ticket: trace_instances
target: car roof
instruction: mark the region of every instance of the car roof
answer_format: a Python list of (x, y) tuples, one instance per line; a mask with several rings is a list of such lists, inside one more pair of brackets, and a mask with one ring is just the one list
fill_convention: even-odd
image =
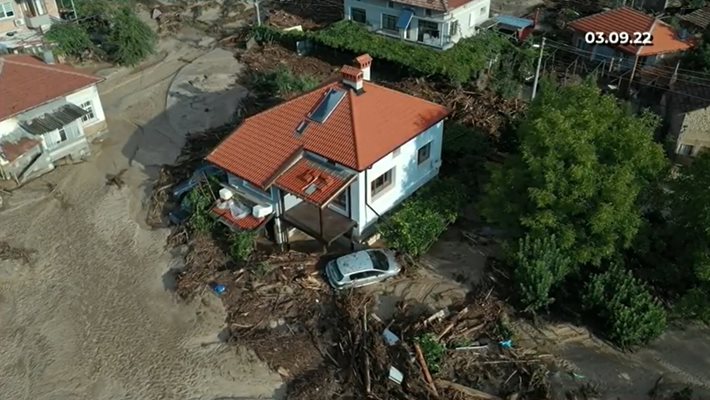
[(373, 266), (372, 262), (368, 253), (371, 250), (364, 250), (346, 255), (338, 258), (336, 264), (340, 272), (345, 276), (351, 275), (357, 273), (372, 270)]

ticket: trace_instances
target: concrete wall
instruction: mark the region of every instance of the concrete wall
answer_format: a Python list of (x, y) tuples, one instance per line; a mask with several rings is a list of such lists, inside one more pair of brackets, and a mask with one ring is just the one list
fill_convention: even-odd
[(9, 2), (12, 4), (15, 15), (8, 18), (4, 18), (0, 19), (0, 36), (5, 36), (5, 33), (12, 31), (22, 31), (28, 29), (24, 26), (17, 27), (14, 21), (17, 19), (23, 19), (24, 21), (24, 16), (20, 7), (14, 0), (0, 0), (0, 3), (5, 3)]
[[(360, 173), (356, 182), (351, 185), (352, 211), (352, 219), (358, 223), (357, 235), (362, 234), (364, 230), (371, 226), (383, 214), (389, 211), (438, 174), (441, 161), (441, 156), (443, 132), (443, 122), (440, 122), (403, 145), (396, 151), (378, 161), (368, 169)], [(373, 196), (371, 192), (371, 183), (391, 168), (393, 172), (392, 184), (381, 192)], [(430, 158), (419, 166), (417, 162), (418, 149), (431, 142)]]
[(67, 101), (79, 106), (86, 102), (91, 102), (94, 118), (86, 121), (82, 121), (83, 129), (86, 136), (90, 139), (105, 132), (107, 129), (106, 119), (99, 94), (96, 85), (93, 85), (65, 97)]
[[(449, 48), (460, 39), (474, 35), (476, 31), (476, 27), (489, 18), (490, 12), (490, 0), (477, 0), (446, 13), (437, 12), (432, 10), (428, 13), (426, 9), (380, 0), (344, 0), (344, 11), (345, 19), (352, 20), (352, 8), (364, 9), (366, 13), (366, 23), (369, 29), (385, 35), (414, 42), (419, 42), (419, 21), (429, 21), (439, 24), (440, 37), (438, 42), (425, 43), (440, 48)], [(383, 30), (383, 15), (391, 15), (398, 18), (404, 8), (414, 9), (415, 15), (409, 27), (406, 31), (401, 30), (397, 32)], [(452, 32), (452, 25), (454, 21), (458, 21), (458, 28)]]
[(677, 114), (672, 117), (670, 123), (671, 129), (675, 129), (670, 134), (675, 134), (677, 138), (675, 150), (676, 154), (688, 153), (682, 155), (697, 156), (700, 152), (710, 150), (710, 107), (692, 111), (685, 114)]
[(38, 1), (42, 4), (45, 14), (59, 19), (59, 12), (56, 0), (19, 0), (20, 4), (17, 0), (0, 0), (0, 3), (4, 3), (8, 2), (12, 3), (13, 9), (15, 13), (14, 17), (0, 19), (0, 36), (4, 36), (6, 32), (15, 31), (24, 31), (28, 30), (27, 24), (19, 26), (15, 25), (15, 20), (20, 19), (25, 20), (25, 17), (30, 17), (29, 13), (24, 12), (28, 7), (22, 2), (31, 1)]

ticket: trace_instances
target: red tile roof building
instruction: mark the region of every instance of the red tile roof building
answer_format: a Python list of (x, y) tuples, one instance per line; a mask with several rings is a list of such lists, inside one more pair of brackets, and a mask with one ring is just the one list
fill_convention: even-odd
[(626, 32), (633, 40), (635, 33), (651, 32), (653, 45), (642, 45), (630, 44), (613, 46), (618, 50), (631, 55), (638, 55), (642, 57), (668, 53), (673, 53), (685, 51), (692, 47), (692, 42), (681, 40), (671, 26), (655, 18), (640, 11), (627, 7), (622, 7), (578, 19), (569, 23), (568, 27), (575, 31), (582, 33), (591, 32), (602, 32), (607, 36), (612, 32)]
[(8, 55), (0, 57), (0, 121), (6, 119), (55, 99), (72, 93), (100, 82), (102, 78), (83, 73), (70, 66), (54, 64), (47, 64), (32, 56), (26, 55)]
[[(296, 169), (303, 165), (300, 161), (288, 174), (284, 174), (303, 151), (313, 153), (356, 171), (363, 171), (377, 161), (445, 118), (450, 113), (447, 109), (431, 102), (359, 79), (363, 89), (359, 93), (340, 81), (328, 83), (314, 90), (247, 119), (227, 138), (207, 156), (207, 160), (234, 175), (264, 189), (274, 184), (291, 190), (305, 190), (294, 178), (301, 175)], [(332, 90), (344, 91), (344, 95), (323, 123), (311, 119), (315, 108)], [(325, 193), (313, 201), (317, 203), (325, 201), (329, 195)], [(349, 67), (343, 72), (350, 77), (355, 68)]]

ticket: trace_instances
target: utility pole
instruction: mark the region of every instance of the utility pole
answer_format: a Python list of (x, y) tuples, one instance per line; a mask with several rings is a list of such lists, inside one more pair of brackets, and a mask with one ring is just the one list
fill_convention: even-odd
[(259, 3), (261, 2), (258, 0), (254, 0), (254, 3), (256, 11), (257, 26), (261, 26), (261, 21)]
[(539, 56), (535, 75), (532, 92), (532, 96), (531, 99), (534, 99), (536, 95), (541, 69), (542, 59), (543, 57), (544, 47), (546, 39), (547, 38), (543, 37), (541, 42)]

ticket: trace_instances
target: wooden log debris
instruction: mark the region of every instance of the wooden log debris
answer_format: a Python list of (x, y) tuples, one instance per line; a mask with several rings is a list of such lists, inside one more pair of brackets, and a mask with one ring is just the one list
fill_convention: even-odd
[(416, 354), (416, 358), (423, 372), (426, 381), (429, 385), (436, 396), (438, 396), (438, 392), (428, 368), (427, 364), (422, 352), (420, 345), (415, 342), (414, 346)]
[(473, 398), (487, 400), (503, 400), (503, 399), (495, 395), (475, 389), (459, 384), (446, 380), (441, 379), (437, 379), (436, 384), (443, 388), (448, 389), (454, 390), (458, 392)]

